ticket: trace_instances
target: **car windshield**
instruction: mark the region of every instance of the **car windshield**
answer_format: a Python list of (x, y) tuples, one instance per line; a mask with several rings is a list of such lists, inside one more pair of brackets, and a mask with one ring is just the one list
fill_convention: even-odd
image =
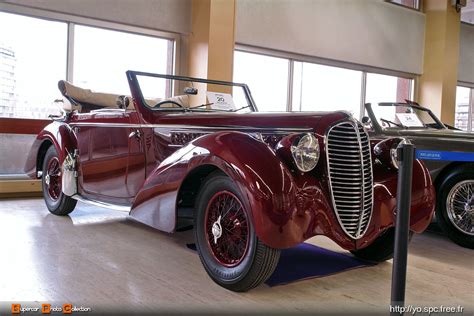
[(372, 107), (374, 117), (371, 117), (372, 120), (376, 119), (379, 125), (384, 128), (391, 129), (444, 129), (446, 126), (441, 125), (438, 120), (431, 111), (420, 106), (407, 103), (380, 103), (378, 104), (373, 104)]
[(161, 111), (184, 111), (207, 112), (234, 112), (243, 113), (255, 111), (255, 107), (247, 86), (243, 84), (184, 77), (131, 72), (132, 75), (136, 77), (136, 82), (144, 104), (152, 110)]

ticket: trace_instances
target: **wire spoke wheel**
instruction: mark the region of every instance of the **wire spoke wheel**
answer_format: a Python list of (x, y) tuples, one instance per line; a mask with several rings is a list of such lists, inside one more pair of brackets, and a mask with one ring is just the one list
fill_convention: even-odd
[(466, 234), (474, 236), (474, 229), (473, 225), (474, 219), (474, 180), (465, 180), (458, 183), (451, 188), (447, 198), (447, 214), (451, 222), (457, 229)]
[(42, 189), (44, 200), (49, 211), (53, 214), (62, 216), (67, 215), (73, 211), (77, 202), (76, 200), (63, 193), (62, 188), (62, 169), (58, 154), (54, 147), (55, 146), (50, 146), (45, 154), (42, 167)]
[(194, 214), (196, 247), (203, 265), (209, 276), (219, 285), (230, 290), (241, 292), (247, 291), (259, 285), (267, 279), (275, 269), (280, 255), (280, 250), (269, 247), (258, 239), (252, 217), (253, 212), (251, 204), (239, 190), (235, 182), (221, 172), (217, 171), (206, 177), (196, 201), (196, 210)]
[(247, 213), (237, 196), (228, 191), (219, 191), (210, 199), (206, 209), (205, 224), (205, 231), (208, 245), (215, 260), (224, 266), (229, 267), (235, 267), (244, 259), (248, 250), (250, 229)]
[(45, 182), (47, 187), (47, 191), (51, 199), (55, 201), (58, 200), (61, 194), (61, 169), (58, 157), (52, 157), (49, 161), (47, 166), (45, 178)]

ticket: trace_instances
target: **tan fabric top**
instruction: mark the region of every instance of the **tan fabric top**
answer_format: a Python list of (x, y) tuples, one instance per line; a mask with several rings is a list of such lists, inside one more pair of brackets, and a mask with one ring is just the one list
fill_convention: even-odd
[[(67, 81), (61, 80), (58, 84), (59, 89), (64, 96), (69, 97), (76, 101), (80, 103), (82, 102), (96, 105), (104, 107), (111, 107), (116, 108), (118, 107), (117, 100), (119, 100), (120, 95), (112, 94), (105, 93), (95, 92), (89, 89), (84, 89), (73, 85)], [(128, 97), (130, 102), (132, 101), (131, 97)]]
[[(134, 105), (132, 96), (118, 95), (114, 94), (95, 92), (89, 89), (83, 89), (63, 80), (58, 81), (58, 88), (65, 97), (70, 98), (79, 103), (81, 102), (109, 108), (119, 108), (120, 104), (123, 104), (125, 98), (128, 100), (128, 107), (132, 109)], [(154, 106), (163, 101), (173, 101), (185, 107), (189, 107), (189, 99), (188, 95), (181, 95), (165, 99), (147, 99), (146, 101), (149, 106)], [(165, 103), (160, 106), (164, 108), (178, 107), (177, 105), (170, 103)]]

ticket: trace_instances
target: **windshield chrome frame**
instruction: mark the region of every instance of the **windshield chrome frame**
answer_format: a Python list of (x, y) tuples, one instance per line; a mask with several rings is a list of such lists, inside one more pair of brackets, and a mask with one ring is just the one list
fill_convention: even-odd
[[(383, 102), (377, 104), (380, 106), (399, 106), (410, 107), (414, 109), (422, 111), (427, 112), (436, 124), (441, 128), (438, 129), (448, 129), (438, 118), (432, 111), (424, 107), (419, 105), (406, 103), (390, 102)], [(372, 108), (372, 103), (365, 103), (365, 107), (370, 118), (372, 125), (374, 129), (377, 133), (381, 133), (387, 129), (383, 127), (379, 124), (377, 117), (374, 112)], [(405, 128), (400, 128), (401, 131)], [(409, 129), (407, 126), (405, 129)], [(427, 127), (422, 127), (425, 128)]]
[[(174, 108), (154, 108), (149, 106), (146, 102), (139, 84), (137, 77), (138, 76), (152, 77), (165, 79), (191, 82), (195, 82), (219, 85), (232, 86), (242, 87), (249, 108), (254, 112), (259, 112), (251, 94), (250, 90), (246, 84), (240, 83), (235, 83), (226, 81), (214, 80), (198, 78), (183, 76), (160, 74), (151, 73), (136, 71), (128, 70), (126, 73), (129, 84), (132, 89), (132, 85), (136, 86), (138, 94), (139, 94), (141, 103), (151, 110), (156, 111), (186, 111), (189, 109)], [(210, 110), (208, 112), (224, 112), (224, 111)], [(225, 111), (226, 113), (235, 113), (232, 111)], [(192, 108), (188, 111), (194, 111)]]

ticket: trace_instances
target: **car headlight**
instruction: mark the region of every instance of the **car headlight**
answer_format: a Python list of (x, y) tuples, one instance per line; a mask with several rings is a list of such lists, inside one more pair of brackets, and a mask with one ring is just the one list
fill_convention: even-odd
[(374, 146), (373, 152), (378, 160), (387, 166), (398, 170), (399, 168), (398, 153), (397, 149), (401, 144), (412, 143), (408, 140), (403, 138), (391, 138), (381, 141)]
[(402, 145), (403, 144), (411, 144), (411, 143), (408, 139), (404, 139), (404, 138), (399, 141), (394, 141), (390, 149), (390, 153), (391, 163), (394, 168), (398, 170), (399, 168), (398, 149), (398, 147)]
[(398, 159), (397, 152), (397, 147), (395, 146), (396, 147), (392, 147), (390, 150), (391, 165), (396, 169), (399, 169)]
[(303, 172), (307, 172), (313, 170), (316, 166), (319, 160), (320, 154), (320, 150), (318, 140), (312, 133), (308, 133), (301, 136), (291, 147), (291, 152), (295, 163), (299, 170)]

